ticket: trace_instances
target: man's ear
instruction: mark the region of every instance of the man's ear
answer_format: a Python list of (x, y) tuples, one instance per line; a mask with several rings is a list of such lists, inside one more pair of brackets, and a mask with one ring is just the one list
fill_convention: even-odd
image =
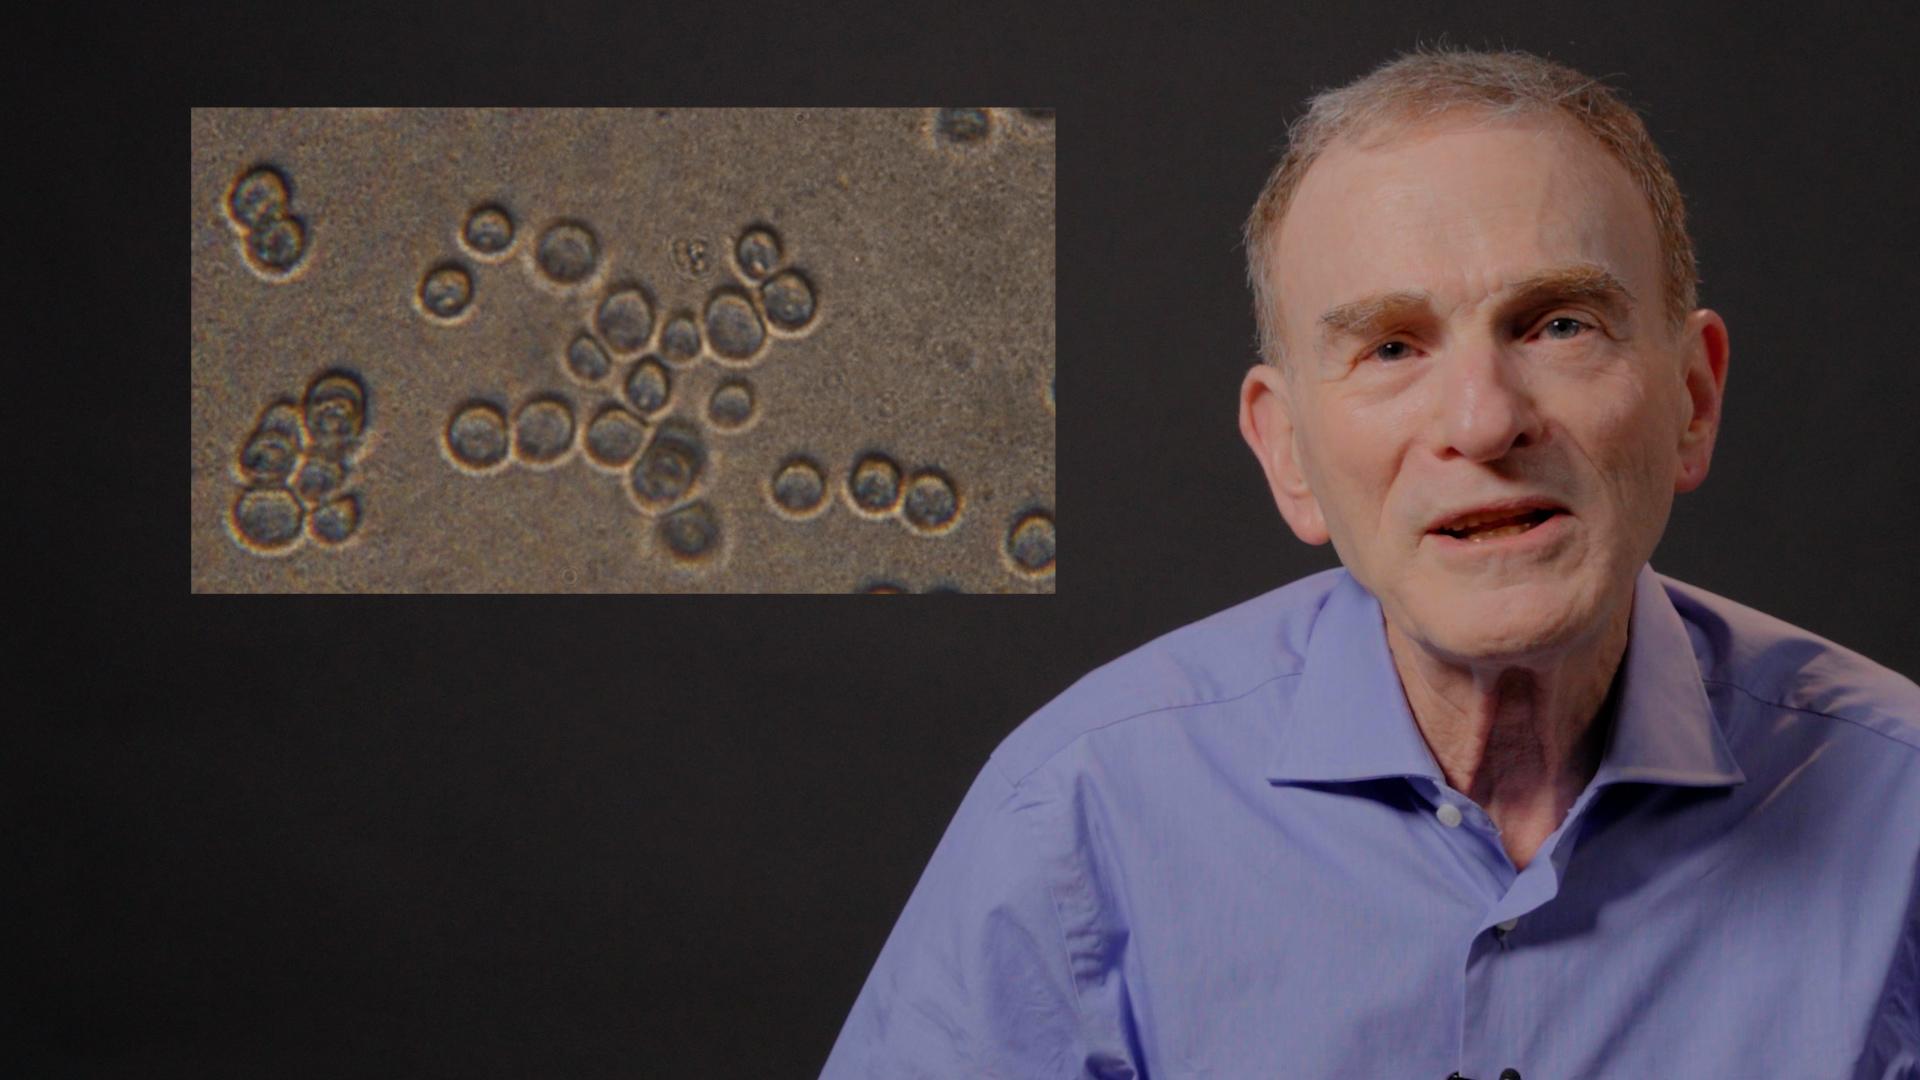
[(1308, 484), (1299, 459), (1296, 429), (1292, 420), (1290, 390), (1280, 369), (1261, 363), (1248, 371), (1241, 388), (1239, 417), (1242, 434), (1260, 462), (1280, 512), (1299, 539), (1310, 545), (1325, 544), (1330, 538), (1318, 502)]
[(1685, 363), (1683, 378), (1688, 401), (1686, 421), (1681, 433), (1675, 479), (1675, 492), (1684, 493), (1697, 488), (1707, 476), (1721, 413), (1730, 349), (1727, 329), (1721, 317), (1711, 310), (1701, 309), (1690, 314), (1683, 326), (1679, 343)]

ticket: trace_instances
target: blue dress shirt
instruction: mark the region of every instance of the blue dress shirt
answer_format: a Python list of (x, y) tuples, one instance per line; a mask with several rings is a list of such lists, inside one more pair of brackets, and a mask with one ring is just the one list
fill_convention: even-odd
[(1379, 603), (1342, 569), (1315, 575), (1166, 636), (1088, 676), (1009, 735), (973, 784), (888, 940), (825, 1066), (825, 1080), (951, 1078), (1208, 1078), (1493, 1079), (1510, 1067), (1526, 1080), (1815, 1078), (1891, 1080), (1920, 1074), (1920, 686), (1828, 641), (1703, 591), (1642, 570), (1604, 757), (1596, 775), (1524, 871), (1514, 868), (1487, 813), (1449, 785), (1413, 721), (1390, 657)]

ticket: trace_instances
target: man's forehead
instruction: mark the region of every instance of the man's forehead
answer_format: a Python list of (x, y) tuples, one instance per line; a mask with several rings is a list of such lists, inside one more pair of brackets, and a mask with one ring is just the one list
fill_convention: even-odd
[(1288, 306), (1311, 319), (1330, 306), (1395, 293), (1468, 291), (1483, 296), (1544, 274), (1592, 266), (1642, 295), (1652, 291), (1638, 278), (1657, 271), (1657, 239), (1650, 210), (1626, 171), (1594, 139), (1568, 120), (1541, 117), (1512, 120), (1426, 124), (1378, 137), (1338, 141), (1309, 169), (1282, 225), (1273, 253)]
[(1613, 156), (1594, 135), (1567, 116), (1553, 111), (1501, 114), (1465, 107), (1433, 116), (1384, 121), (1341, 135), (1328, 143), (1302, 177), (1302, 189), (1312, 184), (1315, 173), (1324, 174), (1359, 160), (1398, 157), (1460, 145), (1499, 143), (1525, 145), (1536, 158), (1604, 168), (1609, 163), (1619, 167)]

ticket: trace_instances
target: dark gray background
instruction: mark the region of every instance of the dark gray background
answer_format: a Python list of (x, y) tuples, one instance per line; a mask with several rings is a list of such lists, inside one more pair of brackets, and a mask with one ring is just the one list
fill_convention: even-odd
[[(1269, 5), (1259, 20), (1088, 7), (1043, 25), (1033, 13), (914, 12), (843, 24), (803, 5), (600, 14), (460, 7), (426, 19), (369, 7), (382, 29), (361, 35), (341, 13), (250, 7), (186, 27), (101, 26), (72, 65), (43, 73), (113, 99), (72, 141), (62, 184), (91, 212), (68, 215), (36, 266), (85, 296), (114, 298), (105, 330), (93, 311), (70, 344), (112, 366), (75, 459), (114, 481), (80, 488), (86, 525), (56, 535), (83, 571), (29, 631), (66, 675), (23, 680), (0, 769), (0, 937), (6, 1055), (47, 1076), (807, 1077), (816, 1073), (877, 950), (966, 785), (1004, 733), (1089, 668), (1165, 631), (1331, 563), (1287, 535), (1234, 428), (1234, 392), (1253, 345), (1236, 230), (1300, 101), (1422, 39), (1519, 46), (1607, 75), (1643, 108), (1691, 201), (1708, 302), (1728, 318), (1734, 350), (1726, 419), (1711, 479), (1679, 503), (1657, 568), (1810, 628), (1911, 675), (1917, 674), (1915, 352), (1913, 20), (1906, 5), (1838, 6), (1779, 22), (1753, 5)], [(153, 453), (154, 431), (181, 431), (188, 287), (177, 244), (189, 104), (314, 103), (849, 104), (970, 98), (1059, 107), (1059, 514), (1066, 554), (1057, 597), (460, 599), (189, 598), (177, 460)], [(127, 267), (150, 266), (149, 288), (127, 289)]]

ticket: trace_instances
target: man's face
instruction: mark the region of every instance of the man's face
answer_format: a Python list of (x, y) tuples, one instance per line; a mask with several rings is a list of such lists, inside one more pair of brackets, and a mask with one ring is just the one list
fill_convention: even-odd
[(1294, 531), (1310, 543), (1331, 539), (1347, 568), (1376, 595), (1400, 632), (1461, 663), (1551, 655), (1589, 637), (1630, 599), (1632, 580), (1663, 532), (1673, 495), (1705, 478), (1727, 354), (1724, 327), (1712, 312), (1695, 312), (1677, 335), (1664, 314), (1660, 254), (1652, 213), (1628, 173), (1587, 134), (1561, 118), (1492, 122), (1468, 118), (1417, 128), (1376, 146), (1338, 142), (1311, 165), (1284, 220), (1273, 255), (1290, 377), (1262, 367), (1247, 377), (1241, 418)]

